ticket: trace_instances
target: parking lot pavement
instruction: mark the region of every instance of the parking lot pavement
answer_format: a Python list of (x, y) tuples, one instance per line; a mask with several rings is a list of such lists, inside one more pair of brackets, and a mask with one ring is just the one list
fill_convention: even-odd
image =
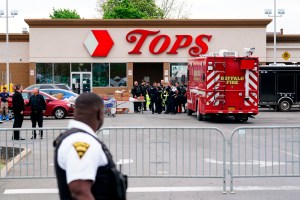
[[(300, 182), (299, 178), (266, 178), (234, 179), (235, 190), (236, 194), (222, 194), (222, 179), (183, 179), (179, 178), (171, 179), (164, 178), (148, 179), (140, 179), (134, 178), (130, 179), (128, 199), (136, 200), (140, 199), (151, 200), (155, 199), (160, 200), (170, 199), (175, 200), (188, 199), (193, 200), (206, 199), (243, 199), (247, 200), (258, 199), (281, 199), (298, 199), (300, 194)], [(233, 120), (229, 118), (223, 118), (216, 120), (197, 121), (195, 116), (188, 116), (184, 113), (175, 115), (156, 114), (152, 115), (150, 111), (143, 114), (130, 114), (118, 115), (115, 117), (105, 117), (104, 127), (216, 127), (223, 131), (227, 139), (234, 129), (241, 126), (248, 126), (252, 127), (259, 126), (300, 126), (299, 110), (285, 113), (270, 111), (264, 108), (259, 115), (245, 123), (237, 123)], [(0, 181), (0, 200), (26, 200), (37, 199), (50, 200), (58, 199), (55, 179), (40, 179), (18, 180), (9, 179)], [(59, 120), (52, 118), (45, 118), (44, 123), (44, 127), (66, 127), (69, 119)], [(12, 128), (12, 121), (1, 123), (0, 128)], [(28, 117), (23, 122), (23, 127), (31, 127), (31, 123)]]

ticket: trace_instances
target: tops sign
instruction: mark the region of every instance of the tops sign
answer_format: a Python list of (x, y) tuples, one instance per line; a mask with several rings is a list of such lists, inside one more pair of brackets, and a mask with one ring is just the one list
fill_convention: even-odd
[[(143, 54), (140, 50), (144, 43), (147, 38), (151, 36), (155, 36), (152, 40), (149, 46), (149, 50), (151, 54), (158, 55), (156, 54), (161, 54), (167, 51), (167, 54), (178, 54), (178, 49), (187, 48), (190, 46), (193, 41), (193, 37), (190, 35), (176, 35), (176, 39), (174, 43), (173, 41), (172, 43), (170, 36), (164, 34), (156, 35), (161, 31), (156, 31), (142, 30), (138, 29), (132, 31), (127, 34), (126, 39), (129, 43), (135, 43), (136, 41), (136, 45), (132, 51), (128, 52), (130, 54)], [(193, 46), (189, 48), (189, 54), (192, 56), (198, 56), (201, 54), (205, 54), (208, 50), (208, 45), (203, 40), (205, 37), (209, 43), (210, 39), (211, 40), (212, 35), (208, 35), (202, 34), (200, 35), (199, 35), (195, 38), (195, 42), (197, 46)], [(134, 35), (140, 35), (139, 39)], [(167, 50), (170, 46), (171, 45), (171, 48), (168, 52)], [(157, 45), (161, 42), (163, 44), (159, 45)]]
[[(212, 35), (201, 34), (194, 38), (190, 35), (185, 34), (179, 35), (175, 35), (175, 39), (167, 35), (163, 34), (159, 34), (160, 31), (153, 31), (147, 30), (137, 29), (129, 32), (126, 36), (126, 42), (135, 44), (134, 48), (127, 53), (133, 55), (142, 54), (141, 50), (147, 38), (152, 38), (152, 39), (149, 45), (149, 52), (154, 55), (158, 55), (164, 53), (171, 55), (177, 55), (179, 49), (184, 49), (188, 48), (189, 55), (194, 57), (207, 53), (208, 49), (207, 43), (212, 39)], [(92, 57), (106, 57), (111, 49), (114, 43), (109, 33), (105, 30), (92, 30), (84, 43)], [(195, 45), (191, 46), (193, 41), (195, 42)], [(98, 44), (92, 44), (96, 42)]]

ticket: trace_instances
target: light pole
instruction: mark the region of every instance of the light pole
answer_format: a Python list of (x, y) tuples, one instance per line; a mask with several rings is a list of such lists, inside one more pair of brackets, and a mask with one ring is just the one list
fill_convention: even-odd
[(268, 14), (269, 17), (275, 17), (274, 18), (274, 65), (276, 65), (276, 17), (282, 17), (283, 14), (285, 14), (285, 10), (283, 9), (278, 9), (278, 16), (276, 12), (277, 11), (276, 8), (276, 0), (274, 0), (274, 14), (273, 16), (271, 15), (272, 13), (272, 9), (265, 9), (265, 14)]
[(6, 83), (8, 91), (10, 90), (9, 77), (9, 42), (8, 25), (8, 18), (12, 18), (17, 15), (18, 15), (18, 11), (16, 10), (11, 10), (11, 14), (9, 17), (8, 12), (8, 0), (6, 0), (6, 15), (4, 16), (4, 12), (2, 9), (0, 12), (0, 17), (4, 17), (6, 18), (6, 54), (7, 52), (6, 61)]

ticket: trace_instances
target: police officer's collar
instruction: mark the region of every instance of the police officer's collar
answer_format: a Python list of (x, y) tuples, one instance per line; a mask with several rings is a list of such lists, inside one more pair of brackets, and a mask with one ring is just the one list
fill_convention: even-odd
[(96, 138), (97, 136), (91, 127), (84, 123), (76, 120), (70, 120), (68, 124), (68, 129), (76, 128), (79, 129), (83, 130), (95, 136)]

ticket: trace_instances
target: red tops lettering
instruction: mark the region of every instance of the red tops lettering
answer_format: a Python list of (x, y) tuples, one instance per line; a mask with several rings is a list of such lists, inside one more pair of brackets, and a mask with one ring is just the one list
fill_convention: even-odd
[[(181, 49), (187, 48), (191, 45), (193, 41), (193, 37), (190, 35), (176, 35), (176, 39), (174, 43), (172, 43), (171, 39), (168, 35), (162, 34), (158, 35), (159, 31), (152, 31), (140, 29), (135, 30), (131, 31), (127, 34), (126, 38), (127, 42), (132, 43), (136, 43), (136, 44), (132, 51), (128, 52), (128, 54), (142, 54), (141, 49), (145, 41), (148, 37), (155, 36), (150, 43), (149, 48), (149, 52), (154, 55), (161, 54), (165, 52), (171, 55), (178, 54), (178, 50)], [(196, 46), (189, 47), (189, 54), (194, 57), (207, 53), (208, 49), (207, 43), (212, 39), (212, 35), (200, 34), (195, 38), (195, 42)], [(169, 51), (166, 50), (172, 45)], [(203, 40), (208, 40), (206, 42)]]

